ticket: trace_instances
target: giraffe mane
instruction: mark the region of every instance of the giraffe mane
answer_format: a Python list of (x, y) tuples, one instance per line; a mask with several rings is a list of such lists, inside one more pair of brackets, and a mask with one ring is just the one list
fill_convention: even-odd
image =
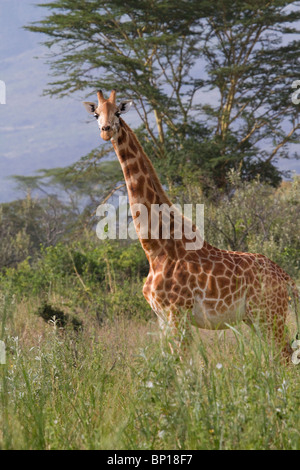
[(162, 198), (163, 202), (171, 206), (172, 206), (172, 202), (171, 202), (163, 188), (161, 183), (158, 177), (155, 169), (150, 159), (146, 154), (141, 145), (136, 135), (123, 119), (120, 118), (120, 122), (122, 127), (126, 130), (130, 138), (135, 142), (139, 152), (140, 152), (143, 157), (144, 162), (150, 175), (153, 186), (158, 195)]

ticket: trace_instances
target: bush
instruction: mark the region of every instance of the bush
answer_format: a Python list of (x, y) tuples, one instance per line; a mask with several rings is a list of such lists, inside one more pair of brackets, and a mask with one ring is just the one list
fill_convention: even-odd
[(11, 289), (18, 299), (28, 299), (34, 295), (39, 296), (41, 302), (47, 303), (52, 295), (58, 295), (65, 299), (71, 309), (75, 314), (77, 309), (82, 309), (101, 322), (106, 318), (113, 318), (117, 315), (124, 315), (130, 317), (148, 317), (150, 309), (143, 296), (142, 291), (143, 278), (148, 274), (148, 263), (140, 244), (134, 243), (120, 243), (113, 241), (86, 240), (76, 241), (69, 245), (61, 243), (46, 248), (41, 247), (39, 258), (35, 259), (28, 258), (15, 268), (8, 268), (0, 274), (0, 291)]

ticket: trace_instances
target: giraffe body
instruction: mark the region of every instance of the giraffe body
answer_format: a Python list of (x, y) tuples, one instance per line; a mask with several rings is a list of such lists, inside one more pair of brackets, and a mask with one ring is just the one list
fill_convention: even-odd
[[(159, 262), (150, 263), (150, 272), (144, 287), (144, 294), (154, 311), (160, 316), (164, 316), (170, 312), (182, 309), (191, 311), (191, 319), (199, 328), (213, 329), (226, 328), (228, 324), (233, 324), (242, 320), (248, 323), (254, 322), (264, 311), (266, 320), (274, 321), (271, 317), (273, 312), (274, 319), (279, 316), (285, 321), (288, 305), (288, 285), (294, 286), (292, 279), (278, 266), (267, 258), (260, 254), (242, 253), (220, 250), (206, 243), (197, 253), (188, 251), (176, 261), (170, 262), (167, 256)], [(193, 257), (195, 261), (185, 261)]]
[[(89, 102), (84, 104), (89, 112), (96, 115), (103, 140), (111, 140), (121, 165), (126, 183), (133, 218), (138, 236), (149, 262), (150, 268), (143, 290), (145, 298), (159, 318), (160, 327), (164, 330), (171, 330), (176, 339), (179, 326), (183, 314), (187, 315), (188, 322), (201, 328), (212, 329), (226, 328), (230, 325), (242, 320), (250, 325), (258, 323), (272, 336), (284, 356), (289, 358), (292, 351), (285, 337), (284, 329), (288, 308), (288, 287), (292, 289), (294, 297), (298, 299), (298, 293), (294, 282), (284, 270), (263, 255), (257, 254), (227, 251), (216, 248), (204, 241), (201, 249), (191, 250), (186, 248), (188, 240), (183, 236), (181, 240), (174, 237), (174, 216), (170, 220), (170, 239), (152, 239), (151, 234), (151, 206), (154, 204), (171, 206), (172, 205), (163, 189), (151, 162), (144, 152), (136, 136), (126, 123), (119, 117), (128, 101), (116, 107), (114, 91), (108, 100), (104, 99), (102, 93), (98, 91), (98, 105)], [(136, 207), (140, 203), (148, 210), (148, 238), (143, 234)], [(163, 224), (163, 220), (160, 215), (159, 222), (160, 234)], [(182, 215), (182, 224), (186, 221)]]

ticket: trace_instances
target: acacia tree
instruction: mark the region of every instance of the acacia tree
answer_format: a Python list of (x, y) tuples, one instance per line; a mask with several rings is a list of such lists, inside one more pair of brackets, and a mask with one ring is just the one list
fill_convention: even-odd
[[(275, 184), (279, 181), (279, 173), (273, 164), (278, 156), (287, 157), (288, 144), (299, 139), (299, 120), (298, 109), (291, 101), (291, 86), (297, 75), (299, 42), (295, 36), (300, 15), (299, 2), (282, 0), (258, 1), (217, 0), (213, 3), (206, 0), (138, 0), (56, 0), (40, 6), (47, 9), (48, 16), (38, 23), (28, 26), (29, 30), (46, 34), (48, 38), (45, 43), (50, 49), (50, 61), (54, 78), (46, 92), (51, 95), (65, 95), (79, 90), (89, 93), (100, 88), (108, 91), (115, 87), (121, 95), (132, 98), (143, 124), (142, 134), (149, 155), (157, 158), (160, 165), (171, 181), (176, 180), (180, 166), (210, 174), (219, 185), (225, 186), (227, 170), (238, 167), (248, 180), (260, 173), (263, 179)], [(215, 90), (213, 101), (207, 102), (201, 91)]]
[[(120, 95), (132, 97), (136, 109), (152, 142), (155, 155), (160, 158), (164, 157), (165, 128), (169, 128), (174, 132), (179, 131), (178, 122), (185, 126), (193, 106), (193, 97), (203, 82), (191, 75), (191, 70), (197, 59), (197, 38), (191, 35), (195, 21), (189, 17), (181, 17), (184, 1), (177, 2), (171, 6), (170, 1), (144, 0), (135, 1), (79, 0), (58, 0), (41, 6), (51, 11), (50, 15), (39, 23), (28, 27), (32, 31), (43, 32), (51, 38), (44, 43), (54, 52), (50, 54), (50, 61), (54, 75), (60, 78), (50, 83), (51, 87), (45, 91), (49, 94), (62, 96), (78, 90), (105, 90), (117, 89)], [(180, 109), (180, 119), (177, 118)]]
[[(76, 163), (68, 167), (39, 170), (35, 176), (12, 176), (19, 190), (39, 202), (39, 206), (43, 209), (45, 216), (45, 225), (49, 219), (49, 226), (57, 227), (57, 213), (61, 216), (59, 221), (64, 229), (62, 233), (66, 235), (71, 233), (75, 236), (77, 232), (88, 226), (93, 226), (96, 220), (96, 207), (111, 197), (117, 190), (122, 191), (126, 185), (122, 182), (123, 176), (122, 171), (117, 162), (109, 160), (99, 163), (99, 156), (107, 155), (107, 150), (103, 150), (103, 155), (96, 149)], [(47, 235), (42, 244), (52, 244), (51, 237)], [(48, 229), (43, 228), (46, 235)]]
[(214, 158), (209, 162), (217, 177), (222, 181), (227, 170), (233, 167), (240, 168), (246, 177), (251, 178), (260, 172), (265, 180), (276, 182), (278, 175), (273, 165), (277, 156), (288, 157), (288, 143), (299, 143), (299, 108), (293, 104), (291, 98), (293, 82), (299, 73), (299, 34), (300, 2), (274, 0), (265, 2), (259, 1), (242, 1), (220, 0), (212, 4), (194, 1), (195, 10), (200, 9), (200, 16), (206, 8), (206, 17), (200, 21), (204, 32), (202, 54), (205, 58), (208, 77), (204, 82), (204, 86), (218, 91), (218, 100), (214, 104), (205, 105), (205, 111), (214, 123), (215, 143), (219, 148)]
[(2, 242), (0, 248), (0, 271), (4, 268), (12, 267), (23, 261), (28, 257), (34, 257), (40, 250), (41, 245), (47, 247), (55, 244), (62, 239), (66, 239), (74, 228), (76, 221), (76, 215), (69, 206), (62, 203), (56, 196), (52, 195), (38, 199), (32, 198), (30, 192), (28, 192), (26, 198), (8, 203), (0, 204), (0, 236)]

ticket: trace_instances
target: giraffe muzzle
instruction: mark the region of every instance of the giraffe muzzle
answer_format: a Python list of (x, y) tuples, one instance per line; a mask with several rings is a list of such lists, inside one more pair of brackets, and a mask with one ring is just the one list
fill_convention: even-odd
[(111, 126), (105, 126), (107, 127), (102, 127), (101, 134), (100, 134), (102, 139), (106, 141), (108, 141), (112, 138), (113, 134), (113, 130), (112, 130)]

